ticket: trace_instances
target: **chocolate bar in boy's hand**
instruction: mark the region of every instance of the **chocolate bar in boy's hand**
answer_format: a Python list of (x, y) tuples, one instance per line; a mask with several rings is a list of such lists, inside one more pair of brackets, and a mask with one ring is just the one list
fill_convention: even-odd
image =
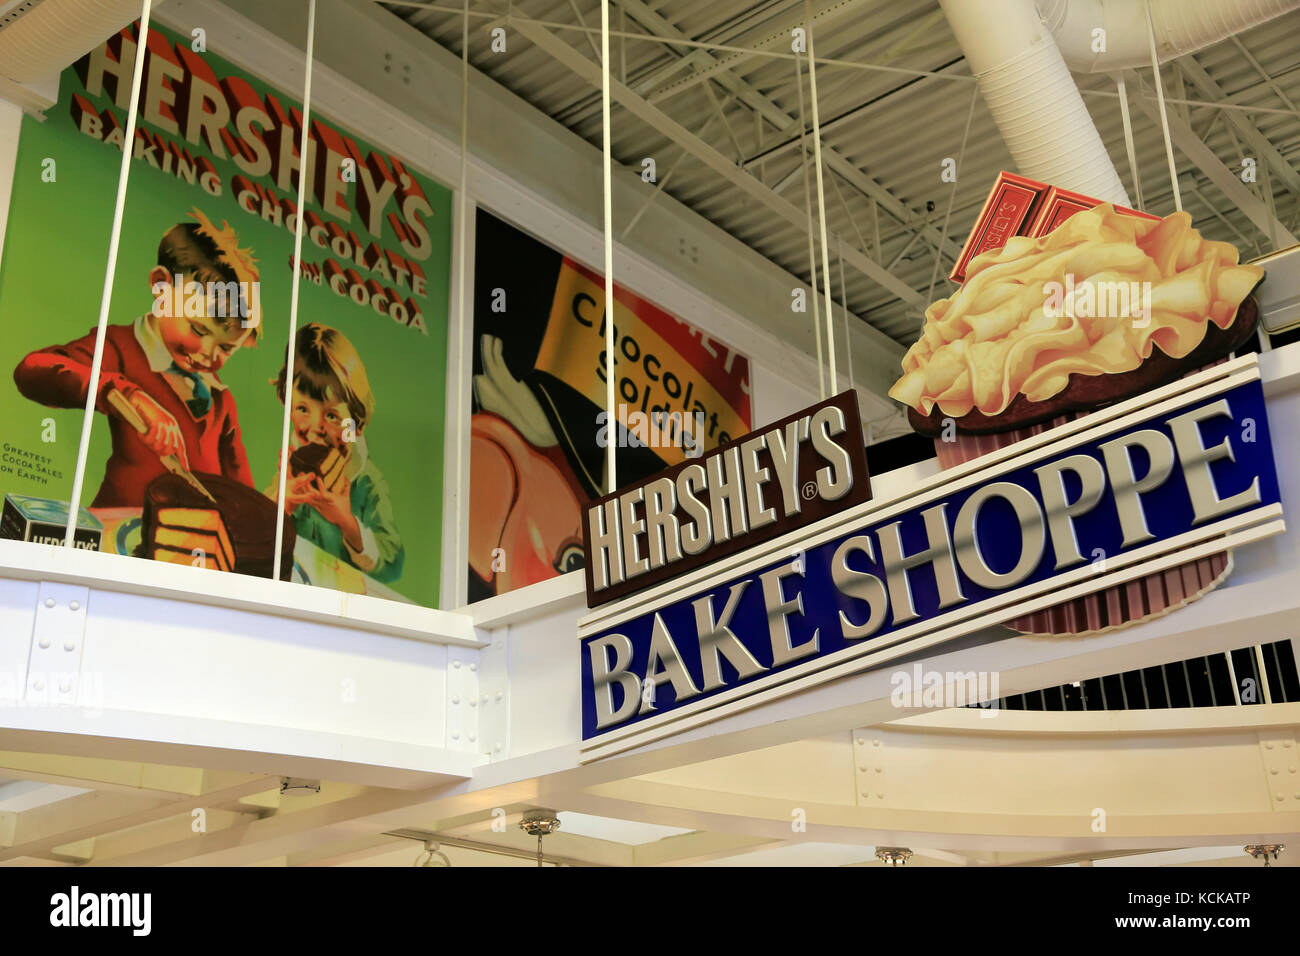
[(290, 470), (295, 476), (310, 473), (318, 476), (322, 489), (328, 492), (336, 492), (343, 484), (346, 459), (337, 449), (321, 444), (309, 444), (301, 447), (292, 453), (290, 459)]

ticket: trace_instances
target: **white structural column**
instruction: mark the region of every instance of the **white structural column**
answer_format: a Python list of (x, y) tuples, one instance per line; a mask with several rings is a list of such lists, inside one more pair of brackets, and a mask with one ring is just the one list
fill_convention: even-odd
[(615, 340), (614, 326), (613, 230), (612, 223), (612, 148), (609, 37), (609, 0), (601, 0), (601, 57), (603, 156), (603, 223), (604, 245), (605, 319), (605, 347), (607, 466), (607, 492), (613, 492), (617, 488), (616, 479), (617, 418), (615, 414), (614, 355)]
[(137, 120), (139, 98), (152, 0), (143, 0), (138, 40), (132, 78), (131, 94), (121, 160), (104, 284), (102, 292), (97, 334), (88, 387), (65, 534), (65, 547), (73, 547), (83, 488), (87, 453), (93, 424), (101, 373), (103, 349), (115, 275)]
[(821, 136), (815, 66), (812, 14), (810, 0), (804, 0), (807, 35), (807, 53), (810, 81), (810, 94), (813, 122), (813, 139), (816, 173), (819, 227), (823, 277), (825, 289), (827, 348), (829, 360), (829, 381), (831, 394), (838, 393), (833, 324), (833, 305), (831, 291), (829, 256), (826, 221), (824, 178), (821, 148)]
[(301, 260), (311, 140), (310, 136), (312, 68), (314, 55), (316, 0), (308, 0), (308, 15), (302, 123), (302, 140), (300, 148), (299, 172), (288, 342), (286, 352), (284, 392), (284, 409), (278, 482), (275, 542), (276, 579), (282, 578), (283, 505), (286, 495), (287, 477), (289, 461), (289, 439), (293, 402), (291, 393), (295, 360), (295, 348), (300, 288)]

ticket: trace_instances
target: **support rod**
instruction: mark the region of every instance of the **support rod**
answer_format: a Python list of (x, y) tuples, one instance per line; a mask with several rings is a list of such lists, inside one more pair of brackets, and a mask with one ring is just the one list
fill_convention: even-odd
[(817, 298), (817, 279), (818, 271), (814, 246), (812, 207), (807, 169), (807, 154), (805, 140), (804, 104), (801, 69), (796, 60), (796, 75), (799, 99), (800, 121), (800, 164), (799, 171), (802, 176), (804, 191), (804, 204), (807, 220), (806, 234), (808, 249), (810, 277), (810, 295), (812, 301), (819, 384), (818, 400), (827, 398), (825, 379), (823, 346), (821, 332), (820, 308)]
[(603, 135), (603, 205), (605, 316), (605, 361), (607, 434), (607, 493), (616, 490), (616, 448), (617, 420), (615, 416), (614, 351), (615, 344), (614, 321), (613, 232), (612, 219), (612, 146), (609, 35), (609, 0), (601, 0), (601, 80)]
[(282, 547), (284, 531), (283, 509), (286, 496), (289, 455), (288, 451), (293, 403), (292, 394), (298, 314), (300, 294), (301, 260), (311, 143), (310, 137), (312, 77), (316, 5), (316, 0), (308, 0), (308, 13), (303, 106), (302, 110), (300, 160), (290, 306), (289, 332), (286, 354), (283, 418), (277, 498), (277, 514), (274, 551), (276, 565), (274, 578), (280, 580), (283, 573)]
[(813, 122), (813, 139), (817, 189), (818, 213), (822, 266), (825, 290), (827, 350), (829, 358), (829, 372), (830, 394), (838, 393), (836, 359), (834, 343), (833, 314), (827, 229), (824, 178), (821, 150), (821, 133), (816, 78), (812, 15), (810, 0), (804, 0), (807, 35), (807, 53), (810, 82), (810, 94)]
[(1118, 74), (1115, 79), (1119, 96), (1121, 116), (1124, 134), (1127, 156), (1134, 187), (1134, 195), (1137, 209), (1145, 211), (1142, 189), (1136, 155), (1126, 83), (1123, 74)]
[(102, 291), (97, 333), (74, 474), (64, 545), (73, 548), (83, 489), (86, 463), (101, 377), (103, 351), (115, 277), (137, 120), (139, 96), (142, 79), (152, 0), (143, 0), (126, 129), (123, 144), (104, 283)]
[(1167, 111), (1157, 53), (1149, 0), (1144, 0), (1148, 35), (1148, 41), (1161, 123), (1175, 206), (1177, 211), (1184, 211), (1180, 192)]

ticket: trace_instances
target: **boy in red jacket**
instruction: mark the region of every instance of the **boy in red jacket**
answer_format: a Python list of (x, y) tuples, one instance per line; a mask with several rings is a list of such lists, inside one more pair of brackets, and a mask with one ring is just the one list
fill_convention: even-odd
[[(237, 237), (227, 222), (219, 230), (196, 208), (192, 219), (170, 228), (159, 243), (158, 264), (148, 273), (155, 308), (128, 325), (107, 326), (95, 409), (108, 416), (113, 449), (92, 508), (141, 507), (147, 484), (167, 471), (159, 457), (174, 453), (191, 472), (217, 473), (251, 486), (253, 482), (237, 418), (235, 401), (216, 374), (233, 353), (246, 344), (255, 344), (260, 334), (258, 271), (249, 250), (237, 248)], [(75, 341), (34, 351), (24, 358), (13, 374), (19, 391), (29, 399), (51, 407), (85, 408), (97, 329), (89, 334)], [(121, 417), (107, 398), (115, 389), (127, 400), (148, 427), (143, 434)]]

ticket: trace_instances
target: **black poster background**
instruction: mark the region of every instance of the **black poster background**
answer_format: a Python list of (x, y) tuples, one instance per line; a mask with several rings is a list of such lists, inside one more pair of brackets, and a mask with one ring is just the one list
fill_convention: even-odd
[[(483, 374), (482, 344), (485, 334), (501, 339), (504, 359), (512, 375), (527, 385), (536, 396), (559, 440), (564, 455), (581, 485), (579, 497), (588, 502), (603, 492), (606, 450), (598, 445), (596, 417), (603, 409), (561, 379), (534, 368), (548, 323), (564, 256), (549, 245), (480, 208), (476, 215), (472, 368), (474, 376)], [(615, 452), (619, 485), (634, 483), (664, 469), (667, 463), (649, 448), (625, 446), (622, 442)], [(496, 593), (471, 570), (469, 601), (479, 600)], [(505, 293), (505, 311), (492, 311), (498, 289)], [(611, 434), (627, 435), (625, 429), (615, 421)], [(475, 396), (472, 411), (482, 410)]]

